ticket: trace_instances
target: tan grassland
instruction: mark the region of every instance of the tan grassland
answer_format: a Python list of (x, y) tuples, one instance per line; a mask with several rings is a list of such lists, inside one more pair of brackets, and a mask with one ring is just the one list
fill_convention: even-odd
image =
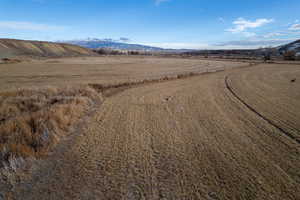
[[(38, 99), (37, 114), (46, 109), (50, 110), (60, 106), (67, 106), (70, 112), (77, 112), (79, 116), (68, 113), (61, 115), (70, 117), (70, 126), (78, 128), (68, 133), (68, 139), (60, 141), (47, 156), (33, 162), (31, 169), (17, 178), (5, 171), (0, 180), (0, 195), (7, 199), (201, 199), (213, 200), (252, 199), (296, 200), (300, 198), (300, 69), (299, 65), (285, 64), (266, 64), (250, 65), (245, 63), (191, 59), (140, 57), (105, 57), (52, 59), (22, 63), (0, 65), (0, 86), (3, 102), (10, 106), (14, 99), (16, 88), (38, 87), (36, 93), (29, 89), (19, 89), (29, 92), (22, 96)], [(9, 117), (16, 122), (24, 114), (19, 105), (15, 105), (18, 109), (4, 112), (5, 124)], [(57, 96), (70, 97), (71, 101), (52, 105), (50, 100)], [(77, 126), (73, 126), (86, 112), (80, 112), (81, 108), (93, 113)], [(30, 103), (26, 101), (26, 116), (32, 113)], [(48, 95), (46, 87), (59, 88)], [(89, 101), (102, 103), (89, 106)], [(82, 96), (86, 101), (73, 100)], [(216, 73), (197, 74), (217, 71)], [(159, 79), (162, 81), (144, 81)], [(9, 131), (9, 135), (17, 132)], [(111, 86), (118, 83), (118, 87)], [(44, 113), (39, 116), (43, 119)]]
[(51, 59), (19, 63), (6, 65), (4, 64), (0, 64), (0, 89), (9, 89), (23, 87), (40, 86), (46, 86), (50, 85), (59, 86), (96, 83), (109, 85), (110, 84), (129, 82), (133, 82), (138, 80), (153, 79), (169, 76), (176, 76), (177, 74), (181, 74), (193, 72), (197, 73), (218, 70), (240, 66), (246, 66), (249, 64), (247, 63), (215, 61), (192, 59), (168, 58), (144, 57), (108, 56), (106, 57), (83, 57), (73, 58)]

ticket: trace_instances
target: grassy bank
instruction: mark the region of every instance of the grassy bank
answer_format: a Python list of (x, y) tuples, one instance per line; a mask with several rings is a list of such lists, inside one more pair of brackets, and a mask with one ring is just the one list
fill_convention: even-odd
[(54, 145), (69, 132), (70, 127), (74, 126), (78, 120), (86, 114), (95, 103), (101, 101), (101, 96), (99, 93), (87, 86), (77, 86), (79, 87), (56, 88), (32, 89), (23, 89), (15, 91), (0, 92), (0, 167), (9, 167), (15, 169), (23, 159), (30, 157), (39, 158), (45, 156)]

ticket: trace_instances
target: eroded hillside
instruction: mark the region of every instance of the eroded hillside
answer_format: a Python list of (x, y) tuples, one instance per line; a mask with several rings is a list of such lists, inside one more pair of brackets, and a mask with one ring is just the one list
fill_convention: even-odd
[(16, 40), (12, 39), (0, 39), (0, 58), (9, 58), (17, 56), (46, 57), (53, 57), (76, 56), (84, 56), (93, 55), (93, 52), (91, 50), (81, 47), (75, 45), (59, 43), (48, 42), (34, 41)]

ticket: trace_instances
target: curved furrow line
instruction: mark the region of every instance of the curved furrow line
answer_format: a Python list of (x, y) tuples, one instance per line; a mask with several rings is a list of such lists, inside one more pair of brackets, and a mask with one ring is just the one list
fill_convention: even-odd
[(247, 103), (235, 92), (233, 90), (229, 84), (228, 81), (228, 76), (226, 76), (225, 79), (225, 83), (226, 87), (233, 96), (237, 99), (250, 110), (253, 112), (258, 116), (269, 124), (274, 127), (281, 132), (299, 144), (300, 144), (300, 140), (292, 134), (288, 132), (279, 126), (277, 125), (271, 120), (264, 116), (260, 113), (257, 110)]

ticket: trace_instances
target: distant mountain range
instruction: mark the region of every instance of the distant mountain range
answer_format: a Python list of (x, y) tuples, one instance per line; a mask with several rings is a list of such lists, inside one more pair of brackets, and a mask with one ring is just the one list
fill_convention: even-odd
[[(121, 40), (103, 39), (89, 38), (87, 39), (80, 40), (76, 40), (60, 41), (61, 42), (76, 45), (87, 48), (92, 49), (107, 48), (117, 50), (148, 51), (160, 51), (177, 53), (190, 52), (194, 52), (198, 50), (182, 49), (167, 49), (156, 47), (138, 44), (132, 44)], [(299, 54), (300, 50), (300, 40), (297, 40), (297, 41), (284, 45), (275, 48), (271, 48), (281, 54), (287, 51), (294, 51)], [(232, 50), (215, 50), (218, 51), (223, 51), (227, 52)], [(255, 50), (248, 50), (251, 51), (261, 51), (261, 49), (256, 49), (258, 50), (253, 49)], [(199, 50), (202, 51), (206, 51), (204, 50)]]
[(165, 49), (157, 47), (147, 46), (148, 45), (133, 44), (117, 41), (110, 39), (92, 39), (88, 38), (90, 39), (78, 40), (74, 40), (62, 41), (58, 41), (61, 42), (76, 45), (87, 48), (93, 49), (106, 48), (122, 50), (127, 50), (146, 51), (161, 51), (165, 50)]

